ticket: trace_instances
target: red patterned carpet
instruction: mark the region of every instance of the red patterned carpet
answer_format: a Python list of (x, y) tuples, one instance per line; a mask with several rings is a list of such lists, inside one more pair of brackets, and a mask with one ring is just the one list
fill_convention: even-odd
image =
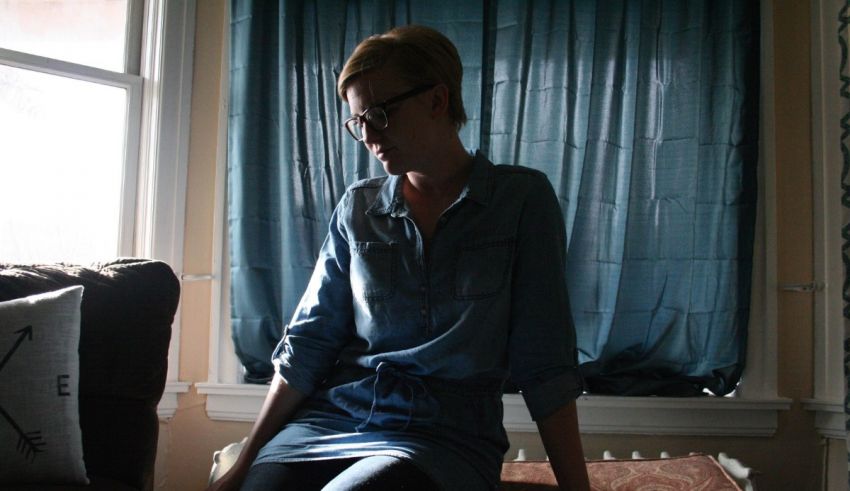
[[(595, 460), (587, 462), (592, 491), (737, 491), (741, 489), (712, 456), (697, 454), (688, 456), (659, 459), (617, 460)], [(526, 461), (503, 463), (501, 491), (533, 491), (558, 490), (548, 462), (542, 461)]]

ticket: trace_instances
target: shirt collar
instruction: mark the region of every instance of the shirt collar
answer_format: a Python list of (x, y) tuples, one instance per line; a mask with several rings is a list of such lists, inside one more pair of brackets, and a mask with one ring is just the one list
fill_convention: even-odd
[(473, 155), (473, 159), (472, 170), (468, 179), (467, 184), (461, 193), (459, 198), (466, 198), (485, 206), (489, 203), (492, 193), (492, 183), (494, 166), (480, 151), (476, 150)]
[(374, 201), (367, 211), (367, 215), (383, 215), (390, 214), (397, 215), (399, 211), (403, 206), (402, 184), (403, 180), (401, 176), (393, 175), (389, 175), (382, 185), (380, 190)]
[[(479, 151), (474, 151), (472, 169), (467, 182), (458, 199), (468, 199), (485, 206), (489, 203), (492, 192), (492, 178), (493, 164)], [(391, 214), (395, 216), (405, 214), (402, 186), (403, 182), (402, 176), (390, 175), (383, 183), (379, 192), (374, 201), (367, 211), (368, 215), (382, 215)]]

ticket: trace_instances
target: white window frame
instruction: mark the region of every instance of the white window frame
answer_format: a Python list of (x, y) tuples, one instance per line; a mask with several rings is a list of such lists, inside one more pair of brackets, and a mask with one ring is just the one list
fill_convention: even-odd
[[(166, 0), (131, 0), (128, 9), (127, 59), (123, 73), (0, 48), (0, 64), (121, 88), (127, 91), (127, 118), (118, 251), (118, 255), (154, 258), (168, 263), (180, 278), (182, 269), (185, 204), (195, 10), (195, 0), (176, 1)], [(188, 391), (189, 384), (178, 381), (180, 326), (179, 309), (172, 327), (165, 392), (158, 406), (158, 414), (163, 418), (171, 417), (177, 407), (177, 394)]]
[[(181, 282), (193, 280), (183, 274), (183, 252), (189, 144), (196, 4), (195, 0), (133, 0), (135, 8), (140, 8), (144, 1), (144, 18), (141, 56), (141, 76), (145, 83), (139, 178), (137, 201), (135, 255), (161, 260), (170, 265)], [(171, 419), (178, 406), (178, 394), (188, 392), (191, 383), (179, 381), (179, 361), (181, 330), (181, 310), (179, 305), (172, 326), (165, 391), (158, 405), (158, 413), (161, 419)]]
[[(759, 203), (753, 273), (753, 295), (744, 381), (734, 397), (677, 398), (659, 397), (626, 397), (586, 395), (578, 399), (579, 420), (582, 433), (618, 434), (772, 436), (778, 427), (778, 411), (791, 409), (791, 400), (777, 395), (777, 312), (775, 190), (775, 159), (772, 2), (761, 2), (761, 85), (761, 133), (759, 173)], [(266, 394), (266, 386), (238, 383), (240, 367), (230, 338), (226, 230), (226, 152), (228, 105), (228, 58), (224, 56), (222, 70), (222, 107), (219, 124), (220, 157), (217, 168), (214, 257), (220, 258), (215, 265), (212, 300), (213, 312), (210, 333), (208, 382), (195, 384), (198, 392), (207, 396), (206, 411), (211, 420), (255, 421)], [(505, 429), (511, 432), (538, 432), (530, 416), (520, 394), (503, 395)], [(229, 27), (223, 43), (227, 54)]]
[(837, 15), (843, 3), (837, 0), (813, 0), (812, 5), (812, 150), (812, 163), (814, 198), (814, 281), (804, 287), (814, 293), (814, 397), (803, 401), (805, 408), (815, 412), (815, 425), (821, 435), (827, 438), (846, 439), (844, 404), (844, 325), (842, 293), (844, 276), (841, 229), (849, 219), (841, 204), (841, 176), (843, 161), (840, 149), (840, 128), (841, 108), (839, 102), (840, 48), (837, 41)]

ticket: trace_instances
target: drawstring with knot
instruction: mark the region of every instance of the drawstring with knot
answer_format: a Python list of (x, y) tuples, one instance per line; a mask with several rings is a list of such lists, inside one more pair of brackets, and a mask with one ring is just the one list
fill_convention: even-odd
[[(433, 406), (437, 403), (430, 394), (427, 386), (421, 378), (409, 374), (397, 368), (393, 364), (385, 362), (380, 362), (376, 369), (375, 379), (373, 385), (373, 397), (371, 407), (367, 418), (359, 425), (355, 429), (359, 432), (367, 428), (379, 412), (379, 387), (382, 381), (386, 381), (387, 376), (391, 377), (390, 382), (395, 382), (403, 384), (407, 397), (406, 401), (407, 411), (405, 421), (399, 431), (407, 431), (414, 418), (414, 412), (416, 407), (417, 391), (421, 393), (421, 397)], [(390, 396), (397, 387), (391, 387)]]

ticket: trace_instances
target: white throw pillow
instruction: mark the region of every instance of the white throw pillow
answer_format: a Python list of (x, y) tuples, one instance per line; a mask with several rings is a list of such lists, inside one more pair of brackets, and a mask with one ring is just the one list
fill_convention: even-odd
[(55, 291), (0, 303), (0, 464), (0, 484), (19, 483), (70, 483), (88, 484), (83, 456), (82, 441), (79, 419), (79, 365), (80, 307), (83, 291), (83, 286), (75, 286)]

